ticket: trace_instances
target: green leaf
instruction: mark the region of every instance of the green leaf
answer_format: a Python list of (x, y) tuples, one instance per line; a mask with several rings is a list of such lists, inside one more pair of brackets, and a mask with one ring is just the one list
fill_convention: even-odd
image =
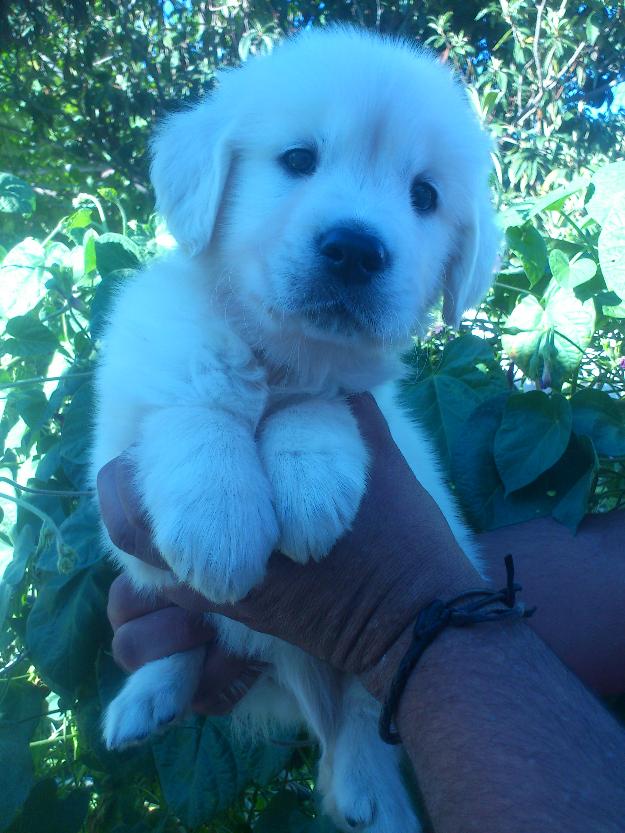
[(552, 274), (555, 279), (560, 286), (571, 289), (593, 278), (597, 270), (596, 264), (591, 259), (587, 258), (579, 257), (570, 261), (566, 254), (562, 251), (558, 249), (553, 249), (549, 256), (549, 263)]
[(107, 233), (102, 235), (94, 241), (96, 262), (98, 271), (103, 278), (118, 270), (127, 269), (137, 269), (141, 264), (141, 258), (139, 249), (128, 237), (114, 233)]
[(571, 436), (572, 416), (569, 402), (558, 393), (548, 395), (540, 391), (533, 391), (528, 393), (511, 396), (506, 404), (501, 423), (495, 436), (494, 453), (497, 469), (506, 489), (506, 495), (531, 483), (559, 460), (567, 447)]
[(595, 187), (593, 194), (586, 204), (586, 208), (591, 217), (603, 226), (615, 202), (621, 200), (625, 194), (625, 161), (619, 161), (606, 165), (598, 170), (591, 179), (591, 185)]
[(572, 290), (561, 287), (553, 280), (544, 295), (545, 309), (533, 295), (527, 295), (522, 299), (505, 322), (502, 338), (503, 349), (528, 377), (549, 387), (560, 387), (565, 377), (577, 368), (594, 332), (596, 317), (593, 301), (580, 302)]
[(74, 395), (70, 404), (64, 412), (63, 431), (61, 437), (61, 445), (60, 452), (63, 459), (75, 464), (86, 465), (89, 461), (89, 448), (91, 425), (94, 411), (93, 398), (93, 391), (90, 384), (83, 384)]
[(452, 477), (460, 504), (472, 526), (477, 530), (494, 529), (550, 515), (574, 529), (588, 511), (596, 474), (596, 455), (590, 451), (586, 438), (581, 438), (572, 433), (565, 451), (558, 461), (528, 485), (507, 494), (496, 466), (494, 452), (496, 435), (501, 423), (505, 406), (505, 397), (496, 397), (480, 404), (466, 423), (466, 434), (472, 442), (458, 441), (452, 462)]
[(586, 39), (590, 45), (594, 45), (602, 31), (602, 27), (596, 23), (596, 16), (594, 12), (589, 15), (586, 21)]
[(9, 680), (3, 684), (2, 697), (0, 701), (0, 760), (3, 764), (0, 768), (0, 830), (6, 830), (29, 794), (34, 782), (32, 759), (28, 744), (36, 727), (43, 709), (45, 690), (22, 681)]
[(465, 516), (473, 528), (478, 531), (491, 528), (497, 513), (497, 503), (502, 501), (504, 494), (503, 484), (498, 472), (494, 458), (494, 442), (496, 433), (501, 423), (506, 404), (510, 394), (503, 393), (481, 402), (474, 410), (465, 422), (464, 433), (457, 437), (451, 456), (451, 479), (455, 487), (455, 493)]
[(598, 455), (606, 457), (625, 457), (625, 408), (623, 402), (613, 398), (606, 392), (594, 389), (584, 389), (575, 394), (570, 401), (572, 410), (573, 422), (573, 429), (577, 435), (587, 435), (592, 441)]
[(285, 789), (275, 795), (260, 815), (253, 828), (253, 833), (310, 833), (313, 819), (303, 812), (301, 799), (293, 790)]
[(84, 256), (83, 269), (85, 274), (88, 274), (97, 268), (96, 258), (95, 241), (98, 237), (97, 232), (93, 229), (87, 229), (83, 237), (83, 252)]
[(15, 388), (9, 395), (7, 399), (16, 409), (17, 413), (31, 429), (36, 430), (42, 426), (46, 416), (48, 402), (42, 389), (37, 387), (29, 387), (27, 388)]
[(26, 182), (18, 177), (6, 172), (0, 172), (0, 212), (10, 213), (29, 214), (35, 210), (35, 193), (32, 187)]
[(426, 430), (433, 442), (440, 459), (448, 467), (452, 449), (458, 436), (464, 432), (464, 421), (480, 401), (480, 395), (467, 384), (456, 377), (436, 373), (416, 384), (401, 384), (399, 401)]
[[(87, 498), (83, 498), (76, 509), (60, 524), (60, 530), (64, 541), (65, 549), (61, 556), (63, 572), (71, 572), (76, 569), (82, 569), (97, 563), (104, 557), (105, 551), (101, 543), (100, 526), (100, 517), (95, 500)], [(59, 556), (55, 542), (51, 542), (41, 553), (37, 561), (37, 568), (51, 572), (56, 571), (59, 565)]]
[(108, 569), (92, 567), (67, 576), (58, 574), (47, 575), (47, 579), (41, 584), (26, 624), (26, 646), (39, 674), (54, 690), (71, 699), (75, 696), (80, 685), (94, 674), (94, 664), (100, 646), (110, 642), (110, 631), (105, 612), (110, 573)]
[(60, 796), (57, 785), (53, 778), (46, 778), (35, 785), (30, 794), (25, 804), (18, 824), (16, 833), (80, 833), (89, 808), (90, 793), (83, 789), (74, 789), (65, 796)]
[(417, 369), (416, 378), (407, 378), (399, 386), (399, 401), (426, 430), (434, 443), (442, 461), (448, 466), (456, 436), (463, 433), (463, 423), (481, 399), (494, 395), (507, 388), (506, 377), (494, 356), (493, 349), (485, 340), (468, 333), (452, 340), (446, 345), (439, 366), (433, 369), (427, 362), (422, 352), (414, 350), (405, 358), (408, 365)]
[(6, 333), (14, 338), (14, 341), (5, 342), (5, 348), (11, 355), (23, 357), (44, 356), (51, 356), (58, 347), (58, 338), (50, 329), (40, 322), (35, 314), (13, 317), (7, 322)]
[(21, 315), (29, 311), (39, 302), (46, 292), (45, 283), (51, 276), (50, 272), (45, 269), (45, 251), (41, 243), (31, 237), (27, 237), (11, 249), (6, 255), (0, 267), (0, 316), (6, 319)]
[(532, 287), (541, 280), (545, 273), (548, 261), (546, 244), (541, 235), (534, 226), (526, 222), (523, 226), (511, 226), (506, 231), (506, 238), (509, 246), (519, 257)]
[(85, 228), (92, 222), (92, 209), (84, 207), (78, 209), (66, 218), (65, 219), (63, 224), (66, 231)]
[(258, 746), (231, 733), (228, 719), (218, 718), (202, 720), (195, 718), (184, 726), (174, 728), (153, 742), (153, 751), (162, 789), (170, 810), (187, 826), (194, 827), (207, 822), (230, 805), (242, 790), (253, 780), (264, 780), (284, 767), (291, 754), (287, 748), (269, 745)]
[(472, 334), (465, 334), (451, 340), (446, 345), (437, 372), (458, 378), (481, 395), (489, 396), (507, 387), (507, 381), (499, 363), (495, 358), (492, 346), (487, 341)]
[(606, 285), (621, 298), (625, 299), (625, 191), (614, 203), (606, 218), (599, 237), (598, 246), (599, 260)]
[(572, 448), (575, 455), (567, 469), (567, 479), (564, 493), (553, 510), (552, 514), (554, 518), (565, 525), (574, 532), (589, 510), (589, 502), (595, 486), (599, 464), (592, 440), (586, 436), (578, 437), (574, 435), (571, 440), (571, 445), (568, 450), (570, 456)]
[(619, 304), (615, 306), (602, 306), (602, 311), (605, 316), (620, 319), (625, 318), (625, 304)]
[(2, 581), (7, 583), (13, 588), (17, 587), (24, 577), (26, 566), (29, 558), (35, 551), (37, 543), (33, 528), (30, 524), (25, 524), (19, 532), (15, 541), (13, 555), (12, 559), (7, 566), (2, 577)]
[(536, 198), (515, 201), (511, 206), (500, 213), (503, 227), (508, 228), (512, 226), (521, 226), (534, 217), (545, 211), (562, 211), (567, 199), (587, 186), (587, 181), (582, 177), (575, 177), (572, 181)]

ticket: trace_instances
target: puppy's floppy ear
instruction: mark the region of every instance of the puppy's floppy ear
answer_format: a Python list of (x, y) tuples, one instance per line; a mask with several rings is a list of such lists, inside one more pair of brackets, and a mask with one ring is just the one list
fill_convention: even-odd
[(470, 205), (460, 225), (456, 252), (447, 266), (443, 288), (443, 316), (446, 323), (454, 327), (459, 327), (464, 311), (480, 303), (493, 280), (493, 273), (501, 240), (501, 233), (495, 221), (495, 215), (487, 188), (477, 195)]
[(209, 98), (193, 108), (170, 115), (161, 126), (152, 142), (151, 178), (155, 189), (157, 209), (165, 218), (169, 229), (180, 245), (192, 254), (199, 252), (210, 242), (232, 160), (231, 133), (226, 115), (213, 99)]

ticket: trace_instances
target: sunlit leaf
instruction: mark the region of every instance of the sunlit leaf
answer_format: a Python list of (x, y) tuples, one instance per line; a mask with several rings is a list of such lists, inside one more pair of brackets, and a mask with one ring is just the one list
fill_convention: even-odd
[(614, 202), (604, 222), (599, 239), (598, 245), (599, 259), (606, 285), (620, 297), (625, 299), (625, 190)]
[(617, 161), (600, 167), (592, 177), (591, 183), (594, 187), (593, 195), (586, 204), (586, 208), (591, 217), (597, 221), (600, 225), (604, 224), (616, 201), (620, 201), (625, 194), (625, 161)]
[(547, 248), (542, 236), (533, 225), (527, 223), (522, 226), (509, 227), (506, 231), (506, 236), (509, 247), (518, 255), (531, 285), (535, 285), (544, 276), (548, 263)]
[(34, 307), (45, 294), (45, 283), (51, 276), (45, 267), (46, 255), (43, 245), (32, 237), (27, 237), (10, 250), (6, 255), (0, 266), (0, 317), (5, 319), (24, 314)]
[(572, 290), (559, 286), (553, 280), (544, 296), (546, 303), (544, 308), (535, 296), (527, 295), (520, 301), (506, 321), (502, 338), (502, 345), (505, 351), (531, 379), (542, 380), (545, 386), (559, 387), (565, 377), (577, 368), (594, 332), (596, 315), (592, 299), (583, 303), (579, 301)]

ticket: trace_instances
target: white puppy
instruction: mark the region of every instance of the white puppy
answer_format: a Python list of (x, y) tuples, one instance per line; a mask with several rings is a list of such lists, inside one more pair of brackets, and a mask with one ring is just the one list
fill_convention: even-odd
[[(175, 254), (155, 262), (122, 288), (111, 317), (97, 377), (99, 403), (92, 472), (132, 445), (140, 493), (159, 548), (176, 575), (215, 601), (238, 600), (262, 579), (269, 554), (277, 547), (298, 562), (322, 558), (354, 519), (366, 482), (367, 454), (344, 394), (368, 390), (398, 378), (398, 355), (428, 323), (428, 311), (442, 294), (446, 319), (456, 323), (464, 310), (480, 300), (489, 283), (498, 242), (487, 187), (490, 148), (459, 86), (444, 66), (409, 43), (349, 28), (307, 31), (237, 70), (220, 72), (218, 89), (196, 107), (169, 117), (155, 139), (152, 175), (159, 207), (181, 247)], [(288, 721), (304, 722), (321, 742), (320, 781), (326, 808), (342, 827), (382, 833), (409, 833), (418, 827), (401, 783), (396, 750), (383, 744), (377, 736), (378, 707), (355, 680), (345, 679), (291, 646), (217, 617), (223, 641), (235, 651), (270, 660), (274, 667), (238, 705), (238, 717), (255, 726)], [(106, 713), (105, 736), (109, 748), (137, 741), (187, 711), (204, 657), (201, 649), (153, 662), (133, 674)], [(375, 391), (394, 436), (417, 476), (435, 496), (465, 548), (471, 545), (437, 473), (426, 441), (395, 405), (389, 384)], [(168, 574), (116, 551), (115, 556), (141, 588), (155, 588), (168, 583)]]

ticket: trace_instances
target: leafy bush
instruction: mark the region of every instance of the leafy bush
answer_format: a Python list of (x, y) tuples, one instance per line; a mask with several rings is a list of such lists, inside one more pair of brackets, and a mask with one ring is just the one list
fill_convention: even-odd
[(277, 38), (312, 24), (345, 21), (413, 38), (436, 48), (470, 86), (471, 94), (506, 158), (497, 164), (500, 188), (525, 193), (541, 183), (568, 177), (570, 171), (594, 169), (601, 160), (614, 159), (623, 145), (625, 121), (609, 111), (617, 82), (624, 80), (624, 4), (590, 0), (577, 4), (524, 0), (472, 0), (451, 4), (445, 0), (216, 0), (210, 3), (185, 0), (135, 0), (118, 4), (109, 0), (22, 0), (0, 5), (0, 153), (1, 167), (36, 182), (39, 192), (39, 218), (50, 220), (56, 216), (58, 198), (69, 200), (78, 191), (112, 185), (124, 193), (135, 217), (151, 206), (146, 148), (149, 127), (167, 112), (197, 98), (209, 87), (216, 65), (233, 65), (251, 54), (269, 49)]
[[(18, 833), (91, 830), (125, 833), (159, 830), (301, 831), (319, 833), (333, 828), (316, 810), (313, 777), (314, 751), (281, 737), (268, 746), (245, 745), (230, 735), (227, 720), (194, 718), (141, 748), (114, 755), (103, 748), (99, 726), (102, 709), (122, 681), (109, 653), (111, 635), (105, 616), (106, 593), (113, 574), (98, 542), (92, 497), (84, 484), (92, 409), (91, 376), (104, 315), (115, 286), (135, 268), (173, 243), (156, 219), (128, 221), (115, 190), (79, 195), (68, 214), (44, 238), (26, 237), (1, 255), (0, 311), (6, 317), (0, 381), (6, 395), (1, 423), (4, 519), (0, 538), (13, 555), (0, 586), (1, 657), (0, 684), (0, 759), (9, 762), (0, 775), (0, 829)], [(510, 251), (485, 304), (466, 319), (458, 335), (438, 325), (407, 355), (407, 376), (401, 390), (406, 404), (424, 422), (445, 465), (451, 485), (474, 528), (485, 529), (549, 513), (574, 529), (586, 512), (619, 507), (625, 500), (625, 428), (623, 334), (625, 287), (625, 162), (599, 169), (589, 183), (580, 181), (538, 199), (518, 203), (501, 213)], [(0, 210), (18, 217), (33, 210), (35, 196), (26, 181), (0, 173)]]

